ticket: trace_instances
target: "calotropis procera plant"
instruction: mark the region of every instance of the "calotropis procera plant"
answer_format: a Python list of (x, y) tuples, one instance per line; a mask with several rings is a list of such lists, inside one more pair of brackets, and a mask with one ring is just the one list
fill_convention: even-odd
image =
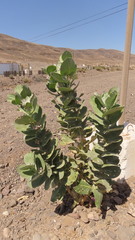
[(25, 142), (32, 148), (31, 152), (27, 153), (24, 157), (24, 164), (18, 167), (18, 171), (22, 177), (26, 178), (30, 186), (35, 188), (39, 186), (44, 183), (44, 186), (46, 190), (51, 187), (55, 188), (52, 193), (52, 202), (59, 198), (66, 192), (65, 184), (67, 180), (68, 172), (68, 159), (61, 153), (59, 148), (57, 148), (57, 140), (52, 137), (52, 133), (46, 129), (46, 118), (45, 114), (42, 114), (42, 109), (37, 103), (37, 99), (33, 93), (32, 93), (28, 87), (19, 85), (15, 89), (15, 94), (13, 94), (8, 96), (8, 101), (12, 102), (12, 104), (17, 105), (19, 110), (24, 113), (24, 115), (16, 119), (15, 124), (17, 130), (25, 134)]
[[(91, 200), (94, 199), (96, 207), (100, 208), (101, 206), (104, 194), (111, 191), (112, 187), (112, 179), (117, 177), (120, 173), (119, 159), (120, 145), (122, 141), (121, 133), (124, 126), (118, 126), (117, 122), (122, 114), (123, 108), (117, 104), (117, 99), (118, 93), (116, 89), (112, 89), (108, 92), (101, 95), (94, 95), (90, 101), (94, 112), (88, 112), (81, 98), (82, 94), (78, 96), (76, 90), (78, 85), (75, 80), (77, 67), (72, 58), (71, 53), (66, 51), (61, 56), (57, 65), (51, 65), (45, 70), (49, 76), (47, 84), (49, 92), (54, 95), (53, 103), (58, 110), (58, 121), (60, 124), (61, 138), (58, 145), (62, 145), (68, 147), (68, 154), (63, 154), (57, 145), (58, 140), (55, 139), (50, 131), (46, 129), (46, 123), (45, 116), (42, 112), (41, 107), (37, 105), (37, 99), (27, 86), (18, 86), (15, 90), (15, 94), (9, 96), (8, 100), (12, 103), (18, 106), (19, 110), (25, 114), (16, 120), (15, 124), (18, 130), (25, 134), (25, 140), (28, 145), (32, 147), (32, 151), (24, 156), (24, 164), (18, 168), (19, 173), (28, 180), (29, 184), (34, 188), (44, 183), (45, 189), (53, 188), (51, 200), (63, 199), (66, 193), (71, 195), (75, 202), (80, 204), (91, 203)], [(94, 145), (90, 151), (90, 143)]]

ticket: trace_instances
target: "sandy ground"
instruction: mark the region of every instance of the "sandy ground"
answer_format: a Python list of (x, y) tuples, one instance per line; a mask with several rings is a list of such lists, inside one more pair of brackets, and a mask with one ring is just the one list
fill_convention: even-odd
[[(38, 102), (42, 107), (47, 116), (47, 127), (51, 129), (56, 135), (58, 131), (58, 124), (56, 121), (56, 110), (51, 102), (52, 97), (47, 91), (45, 83), (42, 77), (38, 76), (39, 77), (32, 77), (27, 82), (26, 79), (18, 79), (0, 78), (0, 100), (1, 104), (0, 115), (0, 196), (0, 240), (8, 239), (17, 240), (76, 240), (74, 239), (82, 240), (109, 240), (114, 239), (119, 240), (135, 240), (135, 180), (134, 178), (127, 180), (127, 183), (118, 185), (113, 197), (115, 197), (115, 208), (112, 209), (108, 208), (105, 217), (91, 214), (96, 214), (95, 210), (81, 208), (72, 213), (65, 216), (60, 216), (54, 212), (57, 205), (50, 202), (50, 196), (51, 190), (47, 191), (44, 191), (43, 186), (35, 190), (31, 190), (27, 187), (25, 181), (16, 173), (16, 168), (22, 161), (24, 154), (30, 149), (24, 143), (22, 134), (18, 133), (13, 126), (14, 121), (20, 113), (16, 111), (16, 108), (7, 102), (7, 95), (13, 92), (14, 87), (19, 83), (24, 84), (24, 81), (38, 97)], [(85, 73), (78, 74), (78, 79), (76, 80), (80, 82), (78, 89), (79, 93), (84, 93), (85, 104), (90, 110), (89, 100), (94, 92), (102, 93), (108, 90), (112, 87), (120, 87), (122, 71), (112, 72), (98, 72), (93, 70), (89, 70)], [(135, 74), (135, 70), (130, 71), (128, 92), (126, 112), (126, 121), (135, 124), (135, 113), (134, 109), (135, 89), (135, 82), (134, 78)], [(90, 214), (93, 216), (87, 221), (86, 217)]]

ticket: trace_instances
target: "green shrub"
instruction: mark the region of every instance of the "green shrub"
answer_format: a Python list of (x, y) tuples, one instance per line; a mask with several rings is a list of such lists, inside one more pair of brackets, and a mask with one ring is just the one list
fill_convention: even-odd
[[(8, 96), (8, 101), (19, 107), (17, 108), (25, 114), (15, 120), (16, 129), (25, 135), (25, 143), (32, 147), (32, 151), (24, 156), (24, 164), (18, 167), (18, 171), (20, 175), (26, 178), (30, 186), (37, 187), (44, 183), (45, 189), (53, 188), (51, 200), (63, 199), (66, 193), (70, 194), (76, 203), (85, 204), (87, 198), (88, 203), (94, 198), (96, 207), (100, 209), (104, 194), (111, 191), (112, 179), (116, 178), (120, 173), (119, 159), (118, 155), (121, 149), (120, 146), (122, 139), (120, 136), (124, 126), (117, 126), (117, 122), (122, 113), (123, 108), (117, 104), (118, 91), (114, 88), (101, 95), (93, 95), (90, 101), (94, 112), (89, 113), (81, 98), (83, 94), (78, 96), (76, 90), (78, 86), (75, 82), (77, 67), (72, 58), (71, 53), (66, 51), (60, 57), (58, 64), (49, 66), (46, 70), (49, 77), (47, 84), (48, 91), (55, 96), (53, 102), (58, 111), (58, 121), (60, 125), (61, 137), (59, 145), (66, 146), (71, 154), (66, 156), (58, 146), (58, 139), (53, 137), (53, 135), (46, 127), (46, 116), (42, 113), (42, 109), (37, 103), (37, 99), (28, 87), (19, 85), (15, 90), (16, 93)], [(94, 144), (92, 150), (90, 150), (90, 144)]]

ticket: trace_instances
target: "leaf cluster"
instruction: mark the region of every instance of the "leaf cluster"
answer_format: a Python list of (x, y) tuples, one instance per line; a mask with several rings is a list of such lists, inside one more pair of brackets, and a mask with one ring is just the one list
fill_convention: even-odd
[[(45, 114), (42, 114), (42, 109), (37, 103), (37, 99), (28, 87), (19, 85), (15, 89), (15, 94), (8, 95), (8, 101), (17, 106), (20, 111), (24, 113), (23, 115), (15, 120), (15, 125), (16, 129), (24, 134), (26, 144), (33, 148), (32, 150), (24, 156), (24, 164), (18, 167), (18, 171), (21, 176), (27, 179), (29, 185), (34, 188), (39, 186), (44, 183), (44, 186), (46, 190), (51, 187), (55, 188), (52, 194), (52, 201), (61, 198), (61, 194), (63, 195), (66, 190), (65, 186), (65, 182), (68, 175), (67, 169), (68, 171), (69, 165), (68, 158), (62, 154), (57, 146), (57, 140), (52, 137), (52, 133), (46, 129), (46, 118)], [(59, 192), (58, 189), (59, 184), (61, 189)]]

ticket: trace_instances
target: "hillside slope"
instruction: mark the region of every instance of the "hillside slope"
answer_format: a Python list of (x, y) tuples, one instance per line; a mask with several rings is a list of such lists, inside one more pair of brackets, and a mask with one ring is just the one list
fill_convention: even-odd
[[(10, 36), (4, 34), (0, 34), (0, 62), (5, 62), (12, 61), (20, 63), (29, 63), (27, 62), (34, 63), (44, 63), (44, 65), (48, 64), (52, 64), (56, 62), (59, 56), (64, 50), (68, 50), (71, 51), (74, 57), (75, 61), (79, 64), (96, 64), (94, 63), (102, 64), (100, 63), (109, 64), (119, 64), (121, 65), (123, 61), (123, 52), (116, 50), (108, 49), (110, 50), (102, 49), (96, 49), (76, 50), (70, 49), (60, 48), (32, 43), (22, 40), (14, 38)], [(135, 64), (135, 55), (131, 55), (131, 64)]]

